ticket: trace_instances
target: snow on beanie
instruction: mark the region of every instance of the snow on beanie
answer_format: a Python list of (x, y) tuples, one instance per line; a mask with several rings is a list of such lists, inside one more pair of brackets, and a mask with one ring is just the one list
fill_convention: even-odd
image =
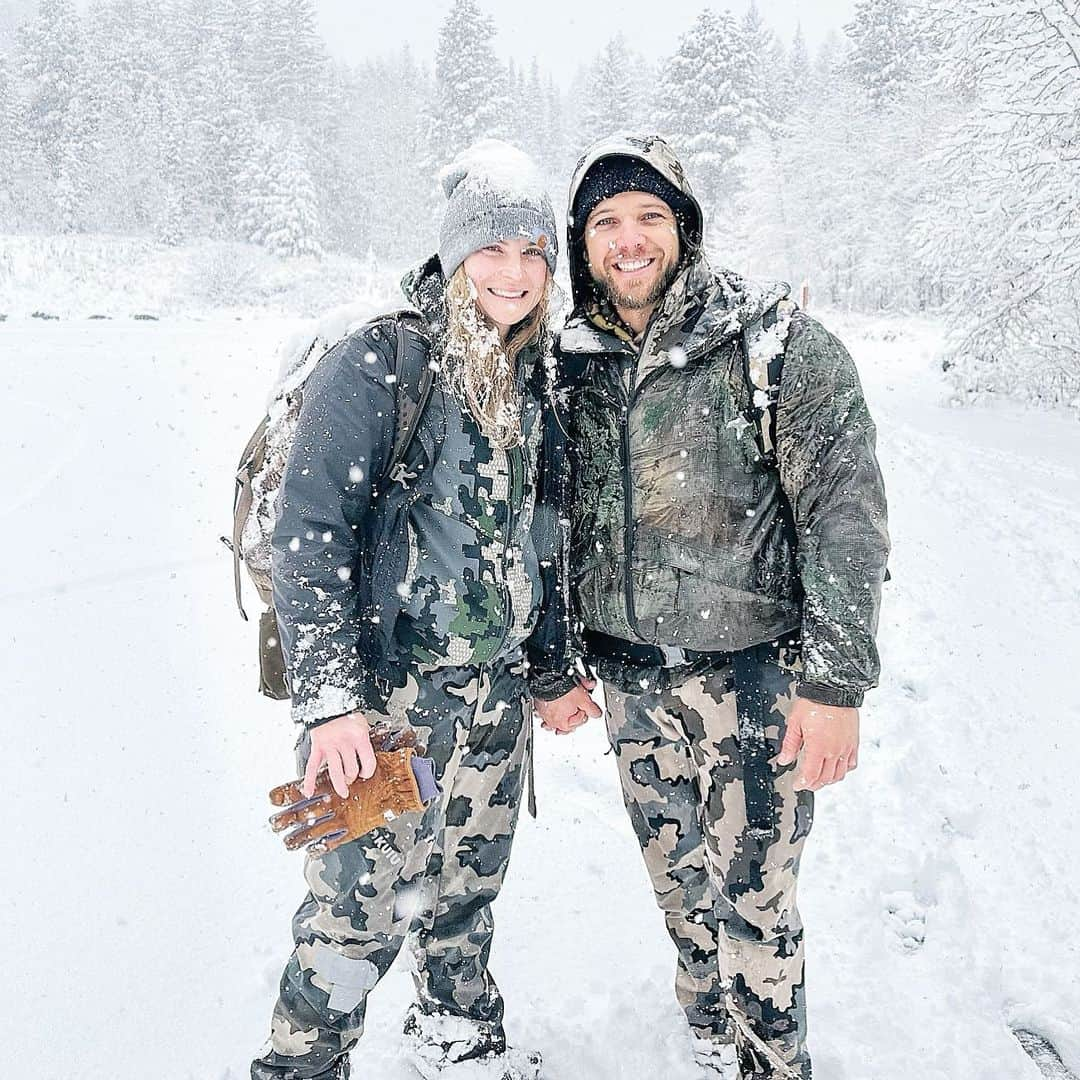
[(472, 145), (440, 171), (440, 180), (448, 200), (440, 232), (439, 255), (444, 277), (448, 280), (469, 254), (498, 241), (517, 237), (528, 238), (542, 250), (550, 272), (554, 275), (558, 248), (554, 213), (537, 166), (529, 156), (509, 144), (493, 139), (484, 139)]

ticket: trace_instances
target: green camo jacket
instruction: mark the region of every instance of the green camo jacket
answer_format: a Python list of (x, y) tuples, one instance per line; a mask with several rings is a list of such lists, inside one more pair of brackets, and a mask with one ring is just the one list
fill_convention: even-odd
[(799, 694), (828, 704), (857, 706), (879, 675), (875, 637), (888, 546), (884, 487), (875, 454), (875, 431), (852, 360), (842, 344), (816, 321), (797, 310), (773, 341), (758, 338), (756, 348), (785, 349), (775, 432), (775, 455), (764, 456), (743, 364), (744, 332), (788, 295), (786, 285), (756, 286), (729, 272), (713, 273), (700, 256), (683, 269), (654, 314), (639, 349), (578, 310), (557, 339), (564, 419), (570, 433), (573, 474), (571, 559), (576, 605), (585, 627), (631, 642), (718, 652), (736, 651), (792, 631), (802, 632), (804, 670)]

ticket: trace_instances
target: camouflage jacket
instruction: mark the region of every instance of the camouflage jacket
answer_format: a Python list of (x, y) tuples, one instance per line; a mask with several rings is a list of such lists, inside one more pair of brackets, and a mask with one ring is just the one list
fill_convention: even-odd
[(775, 432), (775, 454), (762, 454), (754, 402), (742, 367), (747, 329), (787, 296), (787, 286), (755, 286), (728, 272), (714, 274), (699, 255), (684, 267), (657, 308), (639, 348), (600, 315), (578, 308), (555, 343), (573, 466), (571, 567), (576, 605), (586, 628), (636, 643), (717, 652), (735, 651), (799, 629), (803, 643), (802, 695), (828, 704), (857, 705), (878, 677), (879, 663), (874, 639), (888, 547), (885, 495), (875, 453), (875, 432), (852, 360), (840, 342), (815, 321), (786, 302), (786, 337), (761, 329), (750, 350), (785, 349)]
[[(506, 451), (491, 446), (455, 395), (438, 380), (402, 469), (382, 480), (392, 449), (395, 412), (393, 379), (394, 335), (374, 321), (349, 336), (325, 356), (305, 384), (303, 405), (281, 488), (273, 540), (273, 590), (296, 720), (309, 725), (358, 709), (382, 707), (403, 665), (418, 661), (436, 665), (479, 666), (515, 653), (536, 627), (545, 582), (534, 537), (537, 470), (543, 429), (541, 401), (544, 373), (536, 348), (523, 351), (517, 362), (522, 373), (524, 445)], [(407, 295), (426, 317), (427, 333), (410, 335), (410, 348), (423, 350), (426, 362), (438, 357), (444, 324), (443, 279), (436, 259), (405, 280)], [(556, 618), (562, 606), (547, 605)]]

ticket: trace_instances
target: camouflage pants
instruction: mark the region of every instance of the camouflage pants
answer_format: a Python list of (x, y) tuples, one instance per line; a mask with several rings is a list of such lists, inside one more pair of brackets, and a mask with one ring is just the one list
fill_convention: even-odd
[[(310, 891), (293, 920), (295, 948), (282, 977), (269, 1043), (252, 1066), (252, 1080), (303, 1080), (327, 1074), (363, 1033), (367, 994), (387, 971), (408, 937), (414, 955), (417, 996), (423, 1010), (465, 1017), (483, 1027), (501, 1031), (504, 1002), (487, 968), (493, 928), (490, 904), (498, 894), (506, 870), (519, 807), (531, 730), (531, 710), (523, 707), (527, 691), (521, 662), (477, 668), (425, 667), (407, 675), (405, 686), (393, 692), (386, 715), (368, 718), (395, 727), (410, 724), (433, 759), (443, 794), (424, 814), (408, 814), (321, 857), (307, 857), (305, 875)], [(297, 750), (302, 769), (308, 750), (306, 735)]]
[[(809, 1078), (812, 1072), (806, 1047), (802, 931), (795, 895), (800, 854), (812, 820), (813, 794), (794, 791), (795, 766), (768, 770), (773, 827), (770, 835), (756, 835), (748, 829), (733, 665), (716, 663), (672, 671), (670, 688), (631, 695), (607, 688), (609, 738), (617, 758), (624, 798), (670, 935), (678, 951), (676, 993), (695, 1035), (737, 1045), (743, 1077)], [(795, 652), (774, 644), (755, 648), (750, 665), (757, 693), (739, 696), (740, 705), (758, 699), (770, 759), (778, 753), (794, 694)]]

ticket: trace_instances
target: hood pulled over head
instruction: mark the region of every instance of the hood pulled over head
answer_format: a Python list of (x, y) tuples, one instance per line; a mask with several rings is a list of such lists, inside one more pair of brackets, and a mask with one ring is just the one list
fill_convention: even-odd
[(580, 158), (574, 170), (569, 193), (568, 258), (575, 309), (583, 307), (593, 297), (593, 287), (584, 245), (586, 221), (593, 208), (604, 199), (625, 191), (643, 190), (662, 199), (672, 208), (679, 225), (684, 260), (700, 248), (703, 234), (703, 217), (701, 207), (693, 192), (682, 166), (669, 144), (657, 135), (615, 134), (593, 143)]

